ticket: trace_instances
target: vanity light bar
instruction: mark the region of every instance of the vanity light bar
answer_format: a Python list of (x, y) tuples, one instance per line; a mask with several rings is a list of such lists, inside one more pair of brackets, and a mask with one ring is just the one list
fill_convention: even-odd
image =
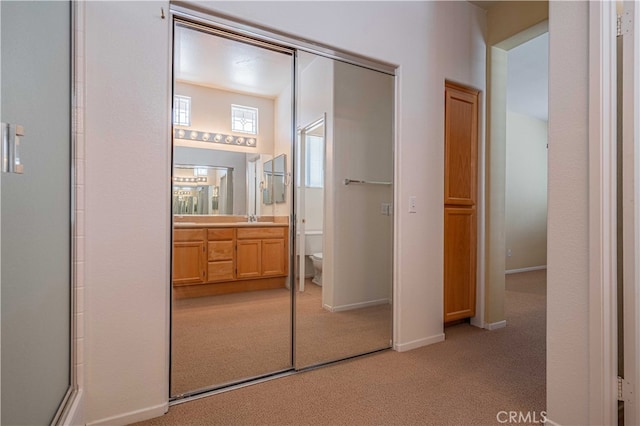
[(202, 142), (218, 143), (225, 145), (231, 145), (253, 147), (257, 147), (257, 139), (253, 137), (248, 137), (228, 135), (220, 133), (205, 132), (193, 130), (179, 129), (174, 129), (174, 136), (176, 139), (191, 140)]
[(201, 182), (207, 182), (207, 177), (174, 177), (174, 182), (188, 182), (192, 183)]

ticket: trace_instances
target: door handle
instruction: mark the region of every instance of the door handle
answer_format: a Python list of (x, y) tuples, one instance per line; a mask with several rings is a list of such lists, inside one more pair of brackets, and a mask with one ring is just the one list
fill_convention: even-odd
[(20, 137), (25, 135), (23, 126), (9, 123), (1, 123), (1, 135), (2, 143), (0, 147), (0, 155), (3, 173), (11, 173), (22, 174), (24, 167), (20, 159)]

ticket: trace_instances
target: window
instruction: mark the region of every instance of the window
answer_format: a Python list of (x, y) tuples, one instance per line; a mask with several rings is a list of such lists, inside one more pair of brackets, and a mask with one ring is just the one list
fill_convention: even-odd
[(190, 114), (191, 116), (191, 98), (186, 96), (176, 95), (174, 97), (174, 125), (187, 126), (191, 126)]
[(306, 140), (307, 144), (306, 149), (306, 173), (305, 182), (307, 187), (311, 187), (322, 188), (324, 176), (323, 169), (324, 149), (322, 137), (307, 135)]
[(258, 109), (250, 107), (237, 105), (231, 105), (231, 127), (233, 132), (247, 133), (250, 134), (257, 135), (258, 131)]

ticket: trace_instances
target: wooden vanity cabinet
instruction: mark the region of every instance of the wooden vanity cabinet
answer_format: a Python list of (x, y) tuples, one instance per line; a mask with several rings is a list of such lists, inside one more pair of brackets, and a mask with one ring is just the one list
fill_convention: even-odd
[(206, 282), (206, 264), (205, 249), (206, 245), (204, 229), (176, 229), (174, 232), (173, 274), (173, 282), (175, 286), (184, 285), (198, 284)]
[(237, 228), (238, 265), (237, 278), (263, 277), (280, 276), (287, 274), (287, 227), (246, 227), (248, 228)]
[(195, 297), (244, 291), (262, 290), (285, 287), (288, 270), (288, 226), (257, 226), (248, 226), (210, 227), (174, 229), (173, 280), (177, 297)]
[(229, 281), (234, 279), (235, 261), (235, 228), (215, 228), (207, 230), (208, 242), (208, 282), (214, 282)]

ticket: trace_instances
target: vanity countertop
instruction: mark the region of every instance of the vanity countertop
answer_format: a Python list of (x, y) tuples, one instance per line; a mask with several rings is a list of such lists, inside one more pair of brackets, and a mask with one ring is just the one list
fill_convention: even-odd
[(174, 222), (174, 228), (208, 228), (231, 227), (285, 227), (289, 225), (286, 223), (262, 222), (240, 222), (218, 223), (207, 223), (185, 222)]

